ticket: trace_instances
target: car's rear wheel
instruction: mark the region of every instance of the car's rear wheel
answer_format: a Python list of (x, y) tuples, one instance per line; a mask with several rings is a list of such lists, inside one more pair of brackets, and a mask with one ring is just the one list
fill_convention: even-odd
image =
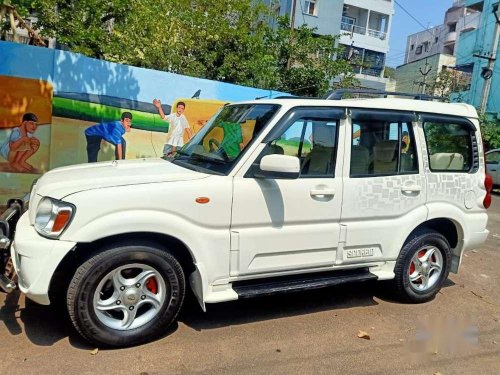
[(450, 246), (446, 238), (438, 232), (430, 230), (416, 232), (412, 237), (403, 247), (396, 263), (395, 270), (395, 278), (393, 281), (393, 285), (398, 297), (403, 300), (409, 302), (419, 303), (428, 301), (434, 298), (441, 288), (449, 273), (451, 254)]
[(185, 292), (185, 280), (182, 268), (177, 260), (166, 249), (162, 249), (155, 245), (138, 244), (119, 246), (105, 249), (88, 260), (79, 267), (69, 285), (67, 296), (67, 305), (70, 317), (75, 327), (82, 336), (90, 342), (98, 346), (117, 347), (131, 346), (149, 341), (161, 334), (173, 323), (183, 303)]

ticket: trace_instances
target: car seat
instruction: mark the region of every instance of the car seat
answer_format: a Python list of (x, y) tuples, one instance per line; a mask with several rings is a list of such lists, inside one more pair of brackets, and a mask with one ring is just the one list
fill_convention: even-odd
[(430, 163), (432, 169), (441, 170), (463, 170), (464, 164), (464, 158), (462, 154), (456, 153), (437, 153), (430, 156)]
[(312, 175), (317, 175), (322, 176), (334, 173), (331, 169), (332, 165), (335, 148), (335, 133), (336, 129), (334, 126), (322, 125), (317, 125), (314, 130), (313, 137), (313, 145), (311, 151), (304, 160), (302, 172), (303, 174)]
[(351, 175), (355, 175), (368, 174), (370, 170), (368, 170), (370, 162), (368, 149), (366, 147), (357, 145), (358, 146), (352, 146), (351, 153), (351, 162), (350, 171)]
[(397, 163), (398, 159), (397, 157), (398, 141), (394, 140), (387, 140), (376, 143), (373, 149), (374, 153), (374, 174), (382, 174), (397, 173)]

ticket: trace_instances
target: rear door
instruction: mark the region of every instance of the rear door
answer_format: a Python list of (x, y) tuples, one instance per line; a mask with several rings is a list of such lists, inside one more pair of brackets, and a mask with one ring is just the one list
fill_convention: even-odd
[(343, 251), (338, 253), (337, 264), (360, 263), (368, 263), (383, 260), (395, 260), (399, 252), (401, 243), (408, 234), (408, 228), (413, 226), (416, 221), (425, 219), (427, 212), (425, 205), (426, 199), (426, 186), (419, 147), (417, 147), (416, 116), (412, 113), (378, 110), (352, 109), (347, 129), (344, 175), (344, 191), (341, 226), (345, 233), (342, 237)]

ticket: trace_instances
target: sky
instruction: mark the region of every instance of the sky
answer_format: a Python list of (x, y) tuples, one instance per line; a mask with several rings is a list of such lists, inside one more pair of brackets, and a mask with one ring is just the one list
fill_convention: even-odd
[(453, 0), (397, 0), (394, 4), (394, 13), (393, 17), (389, 43), (390, 47), (387, 58), (386, 65), (391, 67), (395, 67), (404, 63), (404, 58), (407, 36), (423, 30), (424, 28), (403, 11), (397, 3), (401, 4), (403, 7), (424, 25), (430, 27), (436, 26), (443, 23), (444, 19), (445, 11), (453, 4)]

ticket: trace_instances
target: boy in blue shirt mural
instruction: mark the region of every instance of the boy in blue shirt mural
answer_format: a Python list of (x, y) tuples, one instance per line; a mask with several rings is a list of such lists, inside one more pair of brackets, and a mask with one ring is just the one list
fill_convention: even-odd
[(85, 134), (87, 142), (87, 149), (88, 163), (97, 162), (97, 159), (101, 144), (103, 139), (115, 146), (115, 158), (118, 160), (125, 159), (126, 147), (126, 143), (123, 136), (126, 132), (129, 132), (132, 124), (132, 114), (129, 112), (123, 112), (120, 121), (113, 121), (100, 123), (90, 127), (85, 130)]
[(34, 171), (34, 167), (26, 162), (30, 157), (36, 153), (40, 146), (40, 141), (34, 136), (34, 132), (36, 131), (38, 119), (36, 115), (32, 113), (25, 113), (22, 118), (21, 125), (11, 131), (10, 135), (5, 142), (0, 147), (0, 155), (5, 158), (13, 170), (19, 172), (30, 172)]

